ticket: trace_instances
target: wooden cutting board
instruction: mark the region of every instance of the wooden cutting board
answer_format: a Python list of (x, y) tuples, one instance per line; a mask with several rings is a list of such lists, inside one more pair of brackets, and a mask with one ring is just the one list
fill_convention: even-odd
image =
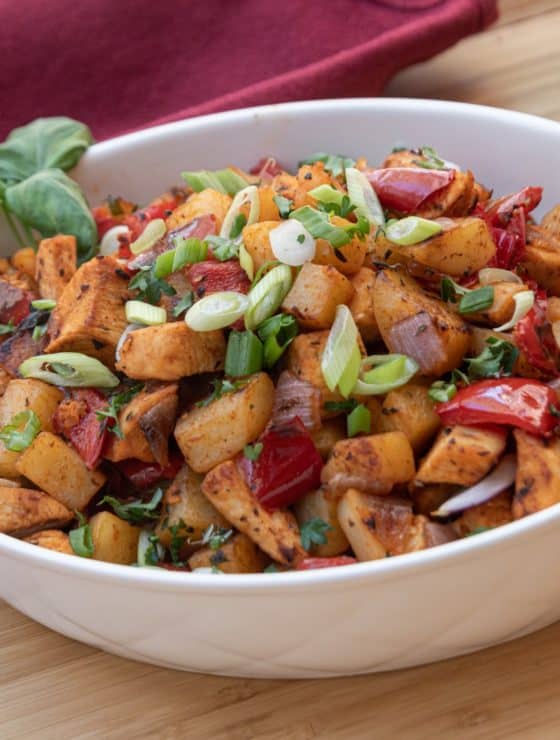
[[(189, 738), (200, 740), (309, 740), (316, 737), (326, 740), (485, 740), (522, 738), (559, 740), (560, 735), (560, 623), (530, 637), (455, 660), (394, 673), (343, 679), (294, 681), (228, 679), (175, 672), (118, 659), (60, 636), (34, 623), (0, 602), (0, 740), (61, 740), (87, 738), (134, 740)], [(434, 60), (400, 74), (387, 88), (390, 95), (455, 99), (521, 110), (560, 120), (560, 0), (503, 0), (501, 22), (485, 33), (463, 42)]]

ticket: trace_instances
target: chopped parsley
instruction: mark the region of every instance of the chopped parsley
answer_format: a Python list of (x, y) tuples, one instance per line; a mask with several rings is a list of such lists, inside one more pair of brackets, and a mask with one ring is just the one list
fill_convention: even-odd
[(281, 195), (273, 195), (273, 201), (277, 207), (281, 218), (285, 219), (289, 218), (290, 213), (294, 205), (292, 200)]
[(300, 167), (304, 165), (311, 165), (317, 162), (323, 162), (325, 171), (330, 172), (333, 177), (338, 177), (344, 174), (344, 170), (349, 167), (353, 167), (356, 163), (354, 159), (340, 155), (322, 152), (318, 152), (303, 160), (298, 163)]
[(324, 408), (326, 411), (339, 412), (344, 412), (349, 413), (355, 409), (358, 405), (358, 402), (354, 399), (350, 399), (343, 401), (328, 401), (324, 403)]
[(230, 239), (236, 239), (241, 233), (243, 229), (247, 224), (247, 219), (245, 215), (240, 212), (235, 218), (229, 236)]
[(213, 256), (219, 261), (226, 261), (238, 257), (240, 246), (240, 240), (234, 240), (214, 235), (206, 236), (206, 241), (212, 249)]
[(14, 321), (10, 319), (8, 323), (9, 324), (0, 324), (0, 335), (4, 335), (8, 334), (13, 333), (17, 330), (13, 322)]
[(420, 148), (420, 153), (424, 160), (414, 160), (414, 164), (419, 167), (427, 169), (440, 170), (444, 170), (448, 168), (444, 160), (442, 160), (434, 149), (428, 146), (424, 146)]
[(440, 380), (433, 383), (428, 391), (428, 395), (430, 399), (436, 402), (445, 402), (450, 400), (457, 394), (457, 386), (452, 382), (447, 384), (444, 380)]
[(162, 294), (169, 295), (176, 295), (175, 289), (162, 279), (155, 276), (154, 269), (155, 265), (141, 267), (137, 275), (134, 276), (129, 283), (128, 289), (138, 291), (136, 298), (154, 305), (159, 303)]
[(493, 337), (489, 337), (486, 341), (487, 346), (483, 350), (476, 358), (468, 358), (464, 361), (468, 364), (468, 376), (469, 380), (480, 378), (496, 378), (512, 374), (513, 368), (519, 354), (519, 350), (510, 342)]
[(333, 529), (330, 525), (322, 519), (318, 517), (315, 517), (304, 523), (300, 528), (300, 536), (302, 547), (308, 552), (314, 544), (319, 545), (327, 544), (327, 539), (326, 532)]
[(114, 512), (119, 518), (134, 523), (141, 523), (148, 519), (155, 519), (159, 518), (159, 512), (158, 508), (163, 496), (162, 488), (158, 488), (153, 494), (151, 500), (146, 502), (140, 499), (125, 503), (111, 496), (104, 496), (97, 505), (109, 504)]
[[(111, 432), (120, 439), (123, 439), (123, 433), (119, 424), (118, 415), (122, 408), (128, 404), (144, 387), (144, 383), (138, 383), (126, 389), (109, 397), (107, 407), (96, 412), (96, 415), (99, 420), (104, 422), (104, 428)], [(109, 420), (113, 420), (113, 424), (109, 425)]]
[(160, 561), (160, 541), (158, 535), (153, 534), (148, 537), (149, 543), (144, 554), (144, 559), (145, 565), (157, 565)]
[(327, 213), (337, 215), (343, 218), (347, 218), (357, 207), (351, 203), (350, 199), (346, 194), (342, 198), (340, 205), (334, 202), (322, 203), (317, 204), (318, 209)]
[(209, 546), (211, 550), (217, 550), (224, 545), (233, 534), (233, 529), (225, 529), (212, 524), (210, 524), (204, 532), (202, 537), (201, 544)]
[(250, 444), (246, 445), (243, 449), (244, 456), (248, 459), (252, 461), (256, 461), (260, 456), (262, 452), (263, 448), (263, 443), (259, 442), (252, 445)]
[(220, 399), (223, 395), (237, 391), (244, 384), (243, 381), (235, 381), (233, 382), (226, 379), (216, 379), (212, 381), (213, 390), (210, 395), (206, 398), (196, 403), (196, 407), (206, 407), (214, 401)]
[(174, 307), (172, 312), (174, 317), (179, 317), (183, 312), (187, 310), (193, 305), (194, 299), (194, 293), (191, 291), (186, 293)]

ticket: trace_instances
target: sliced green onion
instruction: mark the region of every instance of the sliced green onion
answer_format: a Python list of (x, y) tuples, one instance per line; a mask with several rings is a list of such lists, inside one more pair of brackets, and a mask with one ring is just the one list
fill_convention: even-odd
[(514, 328), (518, 321), (525, 317), (532, 308), (535, 301), (535, 294), (531, 289), (526, 291), (521, 291), (514, 295), (513, 299), (515, 303), (515, 309), (512, 318), (507, 322), (500, 326), (496, 327), (494, 331), (504, 332)]
[(254, 329), (276, 312), (292, 285), (292, 272), (290, 267), (286, 265), (278, 265), (265, 275), (250, 291), (248, 295), (249, 304), (244, 318), (246, 329)]
[(176, 241), (176, 248), (174, 251), (174, 255), (172, 268), (172, 272), (176, 272), (187, 264), (194, 264), (205, 260), (207, 256), (208, 246), (205, 242), (195, 238), (189, 238)]
[(210, 188), (225, 194), (234, 195), (239, 191), (246, 187), (248, 183), (246, 179), (230, 168), (220, 170), (212, 171), (203, 170), (197, 171), (186, 171), (181, 173), (182, 177), (195, 192), (200, 192), (205, 189)]
[(344, 172), (345, 168), (352, 167), (356, 164), (356, 161), (352, 158), (341, 155), (325, 153), (326, 152), (318, 152), (313, 154), (309, 157), (299, 162), (297, 166), (310, 165), (320, 161), (324, 163), (324, 169), (335, 177), (341, 176)]
[[(336, 310), (335, 319), (328, 336), (326, 344), (321, 357), (321, 371), (329, 390), (334, 391), (343, 379), (344, 390), (347, 391), (348, 386), (354, 385), (358, 377), (360, 361), (356, 369), (356, 348), (359, 356), (358, 331), (351, 313), (346, 305), (339, 305)], [(342, 395), (346, 396), (350, 393), (341, 391)]]
[(155, 306), (141, 301), (133, 300), (125, 302), (125, 314), (126, 318), (129, 323), (139, 324), (153, 326), (162, 324), (166, 322), (167, 316), (165, 309), (161, 307)]
[(457, 387), (454, 382), (448, 383), (442, 380), (433, 382), (428, 391), (428, 395), (430, 399), (436, 402), (445, 402), (451, 400), (457, 394)]
[(229, 239), (236, 224), (236, 220), (243, 206), (249, 203), (249, 215), (246, 222), (248, 226), (259, 220), (260, 206), (258, 188), (254, 185), (250, 185), (241, 190), (236, 194), (224, 219), (220, 232), (220, 237)]
[(254, 277), (254, 264), (253, 259), (242, 242), (239, 247), (239, 261), (240, 265), (247, 275), (249, 280), (253, 281)]
[(440, 296), (443, 301), (456, 303), (457, 295), (464, 296), (471, 292), (471, 290), (460, 285), (453, 281), (451, 277), (446, 276), (441, 279), (440, 286)]
[(522, 283), (521, 278), (515, 273), (509, 270), (498, 268), (484, 268), (479, 271), (478, 276), (479, 283), (484, 286), (494, 283), (505, 282)]
[(341, 394), (346, 399), (352, 392), (359, 374), (362, 358), (359, 345), (355, 344), (346, 367), (340, 378), (338, 384), (338, 388)]
[(227, 327), (242, 317), (249, 305), (249, 298), (244, 294), (233, 291), (224, 291), (211, 294), (199, 300), (190, 307), (185, 316), (185, 322), (192, 329), (199, 332), (210, 331)]
[(385, 230), (385, 235), (388, 240), (396, 244), (403, 246), (415, 245), (441, 233), (443, 229), (440, 223), (416, 216), (409, 216), (388, 225)]
[(162, 560), (165, 554), (164, 548), (159, 542), (159, 537), (152, 531), (144, 528), (140, 533), (137, 550), (137, 561), (139, 566), (153, 566)]
[(282, 219), (286, 219), (288, 218), (293, 207), (293, 202), (292, 200), (280, 195), (273, 196), (273, 201), (278, 208), (279, 214)]
[(491, 306), (492, 306), (494, 299), (494, 288), (491, 286), (485, 286), (475, 290), (471, 290), (462, 297), (459, 303), (458, 308), (459, 313), (462, 314), (476, 313), (485, 310)]
[(263, 366), (263, 344), (255, 334), (251, 331), (246, 331), (242, 332), (232, 331), (229, 336), (226, 353), (225, 364), (225, 374), (234, 378), (238, 378), (245, 377), (260, 371)]
[(173, 263), (176, 251), (174, 248), (159, 255), (156, 259), (153, 270), (156, 278), (164, 278), (173, 273)]
[(371, 184), (363, 173), (355, 168), (351, 167), (345, 170), (348, 193), (349, 198), (356, 209), (356, 213), (379, 227), (385, 225), (385, 219), (384, 212), (377, 195)]
[(288, 218), (298, 220), (305, 228), (314, 239), (321, 238), (327, 240), (333, 247), (338, 248), (343, 246), (351, 241), (351, 236), (344, 228), (332, 225), (328, 219), (328, 215), (308, 206), (304, 206), (292, 212)]
[(7, 450), (18, 452), (25, 450), (33, 441), (41, 429), (41, 423), (39, 418), (33, 410), (28, 409), (15, 414), (8, 424), (2, 427), (0, 431), (0, 439), (4, 444)]
[(275, 256), (280, 262), (295, 267), (303, 265), (305, 262), (312, 261), (315, 256), (316, 248), (316, 244), (315, 240), (303, 224), (296, 220), (287, 220), (282, 222), (275, 228), (270, 231), (269, 236), (270, 245)]
[(94, 545), (92, 537), (90, 525), (88, 524), (86, 518), (79, 512), (76, 513), (80, 526), (74, 529), (69, 532), (69, 542), (75, 554), (81, 557), (90, 558), (94, 556)]
[(279, 314), (269, 318), (260, 325), (257, 330), (257, 334), (264, 343), (264, 363), (267, 368), (273, 367), (280, 358), (289, 345), (298, 334), (298, 326), (294, 317), (287, 314)]
[(416, 373), (419, 369), (419, 365), (411, 358), (405, 355), (393, 354), (373, 355), (364, 359), (361, 364), (361, 377), (357, 381), (352, 393), (358, 395), (382, 395), (407, 383)]
[(261, 264), (254, 276), (251, 287), (253, 287), (260, 281), (264, 274), (268, 272), (274, 267), (282, 263), (278, 260), (269, 260)]
[(363, 404), (358, 404), (347, 417), (347, 437), (353, 437), (360, 433), (370, 434), (371, 428), (371, 411)]
[(134, 254), (138, 254), (143, 252), (155, 245), (165, 234), (167, 230), (165, 222), (163, 219), (155, 219), (150, 221), (137, 239), (129, 245), (130, 251)]
[(35, 342), (39, 342), (46, 333), (48, 329), (48, 324), (44, 324), (40, 325), (39, 324), (34, 327), (32, 334), (32, 340)]
[(339, 206), (342, 204), (342, 200), (346, 193), (336, 189), (329, 185), (323, 184), (309, 191), (308, 194), (317, 200), (322, 203), (333, 203)]
[(57, 304), (55, 300), (49, 299), (37, 299), (31, 302), (32, 307), (37, 310), (45, 310), (49, 311), (55, 308)]
[(35, 378), (54, 385), (69, 387), (85, 387), (112, 388), (119, 385), (119, 379), (104, 365), (98, 360), (81, 353), (71, 352), (61, 352), (34, 356), (27, 359), (19, 366), (18, 372), (23, 377)]

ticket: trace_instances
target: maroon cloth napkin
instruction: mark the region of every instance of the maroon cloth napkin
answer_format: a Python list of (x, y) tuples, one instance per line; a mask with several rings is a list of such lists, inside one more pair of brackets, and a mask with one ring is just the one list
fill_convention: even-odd
[(496, 0), (166, 0), (159, 2), (151, 0), (0, 0), (1, 31), (0, 36), (0, 95), (0, 140), (13, 128), (39, 116), (68, 115), (88, 123), (97, 139), (148, 125), (230, 108), (299, 99), (377, 95), (394, 73), (408, 65), (426, 59), (492, 22), (497, 17)]

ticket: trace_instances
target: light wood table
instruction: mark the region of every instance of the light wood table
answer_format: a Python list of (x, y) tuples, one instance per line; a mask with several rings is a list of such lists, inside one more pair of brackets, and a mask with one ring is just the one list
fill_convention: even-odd
[[(190, 738), (198, 740), (245, 740), (256, 738), (271, 740), (348, 739), (479, 740), (525, 738), (543, 740), (560, 738), (560, 624), (518, 641), (447, 662), (399, 672), (357, 678), (287, 682), (229, 679), (174, 672), (118, 659), (72, 641), (40, 627), (0, 602), (0, 740), (37, 740), (95, 738), (128, 740)], [(503, 0), (501, 22), (482, 35), (463, 42), (431, 62), (402, 73), (388, 88), (389, 95), (447, 98), (507, 107), (560, 119), (560, 0)], [(542, 567), (556, 567), (553, 561)]]

